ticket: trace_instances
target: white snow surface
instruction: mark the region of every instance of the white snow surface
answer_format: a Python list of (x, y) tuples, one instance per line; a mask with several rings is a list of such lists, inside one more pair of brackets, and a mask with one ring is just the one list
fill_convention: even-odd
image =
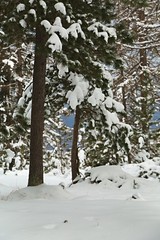
[(61, 175), (58, 171), (53, 171), (45, 175), (45, 184), (35, 187), (27, 187), (28, 170), (20, 171), (16, 170), (12, 172), (8, 171), (4, 175), (1, 168), (0, 171), (0, 240), (49, 240), (53, 239), (60, 240), (106, 240), (160, 240), (160, 182), (157, 180), (149, 180), (137, 178), (137, 168), (133, 165), (127, 165), (122, 168), (119, 166), (104, 166), (91, 169), (91, 183), (89, 178), (74, 185), (71, 185), (70, 174)]

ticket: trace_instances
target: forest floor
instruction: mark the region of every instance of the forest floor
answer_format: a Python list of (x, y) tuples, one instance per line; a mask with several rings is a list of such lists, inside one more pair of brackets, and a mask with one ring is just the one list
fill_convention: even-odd
[(45, 184), (35, 187), (27, 187), (28, 170), (9, 172), (4, 173), (0, 168), (0, 240), (80, 240), (160, 240), (160, 183), (158, 179), (144, 179), (136, 177), (136, 168), (122, 168), (118, 166), (106, 166), (93, 169), (90, 178), (71, 186), (70, 174), (61, 175), (58, 171), (54, 171), (45, 175)]

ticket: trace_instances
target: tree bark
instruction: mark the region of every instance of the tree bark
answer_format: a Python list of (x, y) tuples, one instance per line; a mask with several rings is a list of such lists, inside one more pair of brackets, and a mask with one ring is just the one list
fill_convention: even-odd
[(29, 177), (28, 186), (34, 186), (39, 185), (43, 183), (43, 141), (44, 119), (44, 113), (45, 91), (45, 80), (46, 66), (47, 52), (45, 48), (46, 41), (47, 39), (47, 35), (44, 28), (39, 24), (41, 23), (37, 23), (36, 34), (35, 57), (34, 65), (33, 82), (32, 106), (31, 119), (31, 127), (30, 150), (30, 160)]
[[(20, 46), (19, 49), (17, 51), (18, 62), (16, 71), (18, 75), (18, 76), (22, 78), (23, 76), (23, 72), (22, 67), (23, 69), (22, 64), (23, 66), (22, 50)], [(17, 81), (18, 89), (17, 96), (18, 94), (18, 100), (22, 95), (22, 91), (23, 93), (22, 87), (22, 83), (21, 81)]]
[(79, 166), (78, 149), (78, 135), (80, 119), (80, 109), (78, 105), (76, 108), (75, 117), (75, 119), (73, 133), (72, 149), (71, 152), (71, 161), (72, 177), (72, 181), (74, 181), (79, 174)]
[[(147, 123), (149, 122), (147, 121), (148, 115), (148, 106), (147, 102), (148, 90), (148, 76), (145, 75), (143, 69), (145, 67), (147, 67), (147, 56), (146, 49), (142, 48), (141, 47), (139, 51), (140, 61), (140, 68), (142, 72), (140, 75), (141, 93), (142, 101), (141, 101), (142, 119), (142, 127), (143, 133), (147, 134), (149, 130), (149, 125)], [(144, 22), (145, 20), (145, 15), (144, 10), (139, 10), (139, 17), (140, 21)], [(145, 41), (145, 37), (143, 32), (140, 36), (139, 41), (141, 42)]]

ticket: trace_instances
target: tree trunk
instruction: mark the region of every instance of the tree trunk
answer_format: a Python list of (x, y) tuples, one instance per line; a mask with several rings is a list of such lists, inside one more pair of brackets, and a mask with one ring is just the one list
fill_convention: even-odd
[(47, 39), (47, 35), (44, 28), (39, 24), (37, 22), (36, 35), (35, 58), (34, 64), (33, 83), (32, 105), (31, 120), (31, 128), (30, 151), (30, 160), (29, 177), (28, 186), (34, 186), (39, 185), (43, 183), (43, 141), (44, 119), (44, 113), (45, 91), (45, 82), (46, 64), (47, 52), (45, 48), (45, 44)]
[[(140, 66), (141, 72), (140, 76), (141, 94), (142, 99), (141, 103), (142, 119), (142, 129), (143, 133), (148, 133), (147, 115), (148, 111), (147, 110), (148, 105), (147, 104), (147, 89), (148, 85), (147, 83), (148, 79), (146, 79), (146, 77), (144, 73), (144, 67), (147, 67), (147, 56), (146, 49), (144, 48), (140, 48), (139, 52), (140, 60)], [(141, 22), (144, 22), (145, 20), (145, 15), (144, 10), (139, 10), (139, 18)], [(144, 33), (140, 33), (139, 42), (144, 42), (145, 40), (145, 38)]]
[(71, 161), (72, 177), (72, 181), (74, 181), (79, 174), (79, 166), (78, 149), (78, 134), (80, 119), (80, 109), (78, 105), (76, 108), (75, 117), (75, 119), (73, 133), (72, 149), (71, 152)]
[[(23, 72), (22, 67), (23, 69), (22, 64), (23, 66), (22, 50), (20, 46), (19, 49), (17, 51), (18, 62), (16, 72), (18, 75), (18, 76), (22, 78), (23, 76)], [(20, 81), (17, 82), (18, 88), (18, 93), (17, 91), (18, 100), (22, 95), (22, 91), (23, 93), (22, 86), (22, 82)]]

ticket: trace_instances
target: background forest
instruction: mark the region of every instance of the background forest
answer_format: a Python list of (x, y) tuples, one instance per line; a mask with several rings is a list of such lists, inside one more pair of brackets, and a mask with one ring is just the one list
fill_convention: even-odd
[[(160, 154), (160, 128), (159, 124), (160, 110), (159, 94), (160, 82), (160, 5), (158, 0), (121, 0), (117, 1), (111, 0), (87, 0), (83, 1), (65, 0), (60, 1), (46, 0), (24, 0), (18, 1), (12, 0), (8, 1), (0, 0), (0, 46), (1, 50), (0, 63), (0, 167), (12, 169), (13, 165), (18, 169), (28, 168), (30, 162), (30, 171), (43, 168), (46, 173), (56, 167), (64, 174), (66, 169), (72, 167), (72, 177), (73, 181), (79, 174), (79, 168), (98, 166), (107, 164), (140, 163), (149, 159), (156, 161)], [(30, 173), (29, 185), (36, 185), (40, 183), (33, 180)], [(44, 139), (40, 137), (42, 131)], [(38, 166), (41, 161), (43, 166)]]

